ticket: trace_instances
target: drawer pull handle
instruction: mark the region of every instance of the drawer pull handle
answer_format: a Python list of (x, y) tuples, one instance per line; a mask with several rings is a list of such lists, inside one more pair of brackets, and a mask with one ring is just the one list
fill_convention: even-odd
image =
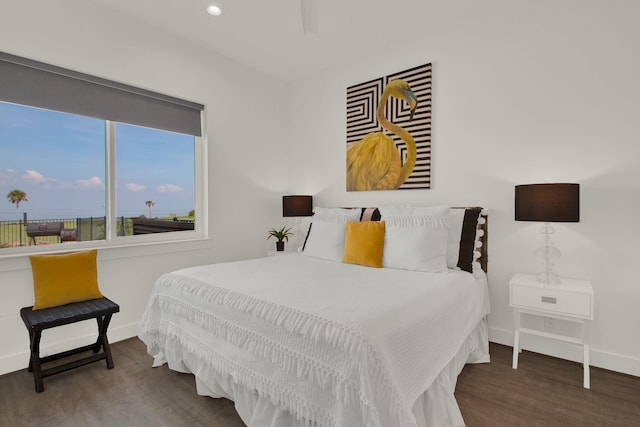
[(545, 303), (556, 304), (557, 302), (557, 298), (551, 297), (542, 296), (541, 299), (542, 302)]

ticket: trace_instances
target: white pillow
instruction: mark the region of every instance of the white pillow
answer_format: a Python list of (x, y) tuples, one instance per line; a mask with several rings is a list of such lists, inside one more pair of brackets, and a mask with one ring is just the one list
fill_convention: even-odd
[(344, 256), (344, 246), (346, 230), (346, 223), (349, 221), (359, 221), (362, 209), (324, 208), (314, 207), (314, 214), (303, 252), (306, 255), (329, 260), (341, 262)]
[(447, 255), (448, 233), (450, 210), (449, 206), (417, 207), (405, 206), (398, 206), (380, 207), (381, 221), (385, 221), (386, 225), (385, 238), (383, 254), (383, 267), (430, 272), (442, 272), (447, 270)]
[(447, 257), (447, 267), (451, 269), (457, 269), (460, 251), (460, 242), (462, 233), (463, 223), (466, 209), (451, 208), (450, 210), (447, 252), (446, 259)]

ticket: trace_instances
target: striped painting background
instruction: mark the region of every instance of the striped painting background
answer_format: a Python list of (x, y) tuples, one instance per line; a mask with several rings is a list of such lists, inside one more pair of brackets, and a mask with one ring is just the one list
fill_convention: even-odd
[[(385, 116), (392, 122), (407, 130), (413, 137), (417, 146), (417, 160), (413, 172), (407, 180), (399, 189), (419, 189), (430, 188), (431, 182), (431, 113), (432, 63), (419, 66), (347, 88), (347, 144), (358, 141), (371, 132), (385, 131), (380, 126), (376, 117), (376, 112), (381, 95), (388, 82), (397, 79), (401, 79), (408, 82), (418, 100), (413, 120), (409, 121), (410, 111), (408, 104), (400, 99), (390, 98), (385, 107)], [(388, 134), (394, 140), (404, 162), (406, 150), (404, 142), (397, 136), (393, 134)]]

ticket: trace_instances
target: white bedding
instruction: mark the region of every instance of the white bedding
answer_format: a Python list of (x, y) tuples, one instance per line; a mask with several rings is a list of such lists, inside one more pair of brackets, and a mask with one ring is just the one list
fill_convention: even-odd
[[(426, 426), (413, 411), (447, 369), (456, 370), (470, 352), (461, 352), (489, 310), (486, 280), (483, 274), (477, 279), (467, 272), (428, 273), (391, 269), (376, 269), (317, 259), (299, 254), (290, 254), (253, 260), (195, 267), (166, 274), (159, 279), (139, 327), (139, 335), (158, 365), (169, 361), (171, 369), (195, 373), (199, 386), (208, 394), (238, 396), (240, 389), (254, 394), (254, 407), (257, 399), (287, 411), (295, 421), (323, 426)], [(263, 425), (246, 420), (239, 407), (239, 412), (248, 425)]]

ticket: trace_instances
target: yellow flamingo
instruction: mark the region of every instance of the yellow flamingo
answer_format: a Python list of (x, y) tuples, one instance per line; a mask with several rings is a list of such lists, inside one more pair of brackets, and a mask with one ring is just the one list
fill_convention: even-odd
[(405, 163), (401, 166), (400, 154), (392, 138), (383, 132), (372, 132), (359, 141), (347, 145), (347, 191), (359, 191), (397, 189), (406, 181), (413, 171), (416, 159), (416, 145), (414, 139), (407, 131), (391, 122), (384, 117), (384, 108), (389, 97), (392, 96), (403, 100), (409, 104), (411, 111), (410, 120), (412, 119), (418, 100), (405, 80), (393, 80), (385, 87), (377, 109), (377, 118), (382, 128), (399, 136), (404, 142), (407, 148), (407, 155)]

